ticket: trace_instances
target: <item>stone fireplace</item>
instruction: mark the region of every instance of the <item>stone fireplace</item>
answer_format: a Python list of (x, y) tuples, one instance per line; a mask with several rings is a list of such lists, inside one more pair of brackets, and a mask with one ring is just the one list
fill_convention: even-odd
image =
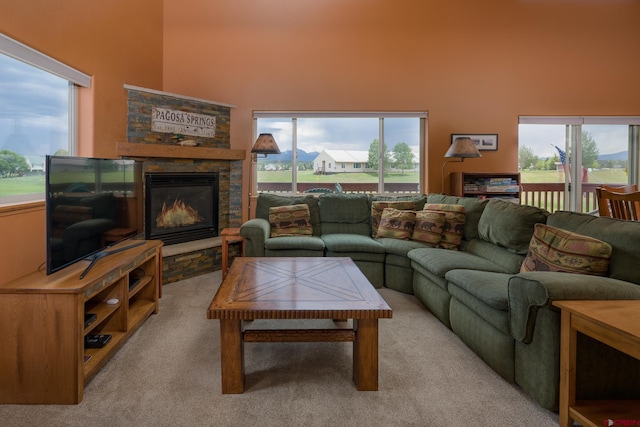
[(162, 240), (167, 245), (215, 237), (219, 235), (218, 222), (218, 204), (219, 198), (218, 173), (199, 173), (145, 173), (145, 238)]
[[(230, 149), (230, 111), (234, 106), (137, 87), (125, 86), (128, 92), (128, 117), (127, 142), (118, 142), (118, 154), (123, 157), (136, 158), (143, 161), (143, 173), (145, 177), (175, 176), (216, 176), (217, 183), (217, 203), (208, 203), (193, 207), (205, 221), (204, 228), (208, 236), (193, 231), (201, 225), (182, 225), (174, 227), (187, 232), (187, 237), (174, 238), (165, 235), (166, 229), (153, 225), (162, 209), (162, 202), (145, 206), (144, 219), (145, 238), (161, 238), (165, 243), (162, 253), (163, 284), (171, 283), (182, 279), (221, 269), (221, 246), (220, 230), (229, 227), (239, 227), (242, 222), (242, 167), (246, 154), (245, 150)], [(175, 132), (153, 130), (152, 115), (156, 109), (187, 112), (198, 116), (215, 117), (215, 134), (187, 137), (192, 144), (180, 144)], [(161, 194), (159, 198), (174, 198), (170, 203), (180, 205), (177, 194), (186, 188), (180, 183), (173, 190), (166, 187), (159, 189), (170, 194)], [(196, 199), (213, 191), (200, 188), (188, 190), (192, 199)], [(145, 183), (144, 193), (146, 198), (151, 187), (151, 196), (155, 192), (153, 183)], [(230, 247), (230, 257), (238, 254), (239, 247)], [(146, 227), (150, 228), (148, 237), (146, 233)]]

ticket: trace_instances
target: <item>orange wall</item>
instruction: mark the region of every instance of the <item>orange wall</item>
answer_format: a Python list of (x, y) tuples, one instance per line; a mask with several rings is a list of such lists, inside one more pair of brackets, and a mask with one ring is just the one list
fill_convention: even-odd
[[(115, 143), (126, 138), (126, 94), (123, 83), (238, 105), (232, 112), (231, 148), (249, 149), (251, 145), (252, 110), (425, 110), (429, 112), (428, 191), (440, 191), (441, 166), (451, 133), (499, 133), (499, 150), (463, 163), (469, 171), (515, 170), (517, 166), (517, 115), (640, 115), (640, 87), (637, 82), (640, 65), (640, 27), (635, 22), (640, 13), (638, 0), (495, 0), (483, 3), (476, 0), (332, 0), (310, 1), (282, 0), (111, 0), (107, 2), (30, 0), (0, 1), (0, 32), (52, 56), (94, 77), (93, 88), (82, 94), (83, 110), (81, 137), (82, 155), (115, 156)], [(23, 275), (44, 262), (44, 212), (0, 216), (0, 282)], [(454, 163), (447, 170), (459, 170)]]
[[(640, 2), (632, 0), (455, 0), (333, 0), (311, 1), (277, 0), (164, 0), (164, 90), (238, 105), (232, 112), (231, 147), (250, 150), (252, 143), (252, 110), (415, 110), (429, 112), (428, 157), (428, 192), (440, 192), (442, 160), (452, 133), (499, 133), (499, 151), (483, 153), (483, 158), (464, 161), (464, 169), (475, 171), (517, 170), (517, 123), (519, 115), (640, 115), (640, 87), (637, 83), (640, 69), (640, 29), (636, 21), (640, 14)], [(447, 171), (460, 170), (460, 165), (450, 164)]]
[[(0, 2), (0, 32), (94, 77), (92, 88), (81, 92), (81, 105), (80, 154), (104, 157), (116, 157), (116, 142), (126, 140), (127, 118), (127, 99), (124, 84), (162, 89), (162, 0), (111, 0), (107, 2), (77, 0), (53, 1), (47, 0), (34, 0), (24, 1), (11, 0)], [(33, 271), (45, 261), (45, 230), (44, 207), (32, 212), (0, 216), (0, 233), (2, 240), (0, 247), (0, 283)]]

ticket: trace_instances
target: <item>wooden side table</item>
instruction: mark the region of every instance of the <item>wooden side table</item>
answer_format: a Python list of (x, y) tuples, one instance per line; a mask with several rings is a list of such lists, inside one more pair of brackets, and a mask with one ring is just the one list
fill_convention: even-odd
[(577, 332), (582, 333), (640, 360), (640, 300), (620, 300), (598, 301), (583, 300), (585, 301), (557, 301), (552, 304), (561, 309), (561, 340), (559, 422), (561, 427), (573, 427), (573, 419), (585, 426), (592, 426), (617, 425), (616, 420), (638, 420), (640, 416), (640, 400), (606, 401), (576, 401), (576, 366)]
[(228, 271), (229, 267), (228, 259), (229, 255), (229, 244), (239, 242), (241, 247), (240, 250), (241, 256), (244, 256), (244, 238), (240, 234), (240, 228), (226, 228), (221, 231), (222, 243), (221, 241), (222, 249), (222, 279), (224, 280)]

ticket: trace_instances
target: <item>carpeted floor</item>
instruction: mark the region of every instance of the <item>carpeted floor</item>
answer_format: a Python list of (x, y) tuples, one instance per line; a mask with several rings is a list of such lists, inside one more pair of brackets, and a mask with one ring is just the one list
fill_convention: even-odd
[[(331, 426), (557, 426), (557, 414), (541, 408), (515, 386), (505, 382), (425, 309), (413, 296), (386, 289), (379, 291), (394, 311), (393, 319), (380, 319), (379, 356), (379, 392), (358, 392), (352, 382), (352, 343), (249, 343), (245, 345), (246, 392), (240, 395), (222, 395), (220, 386), (219, 321), (206, 319), (206, 310), (220, 282), (220, 271), (164, 286), (159, 314), (151, 317), (86, 387), (82, 403), (78, 405), (0, 405), (0, 426), (11, 426)], [(331, 327), (334, 322), (328, 321), (313, 327)], [(252, 327), (265, 326), (265, 321), (256, 321)]]

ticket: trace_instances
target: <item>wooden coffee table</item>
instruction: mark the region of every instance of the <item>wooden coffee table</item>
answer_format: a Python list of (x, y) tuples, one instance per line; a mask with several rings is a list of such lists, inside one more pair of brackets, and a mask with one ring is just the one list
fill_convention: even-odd
[[(236, 259), (215, 296), (207, 312), (208, 319), (220, 319), (222, 393), (244, 393), (244, 342), (353, 342), (353, 377), (358, 390), (378, 390), (378, 318), (392, 318), (392, 310), (350, 258), (326, 257), (271, 257), (261, 258), (244, 257)], [(325, 319), (342, 320), (353, 319), (353, 329), (309, 329), (243, 330), (242, 321), (255, 319)]]

